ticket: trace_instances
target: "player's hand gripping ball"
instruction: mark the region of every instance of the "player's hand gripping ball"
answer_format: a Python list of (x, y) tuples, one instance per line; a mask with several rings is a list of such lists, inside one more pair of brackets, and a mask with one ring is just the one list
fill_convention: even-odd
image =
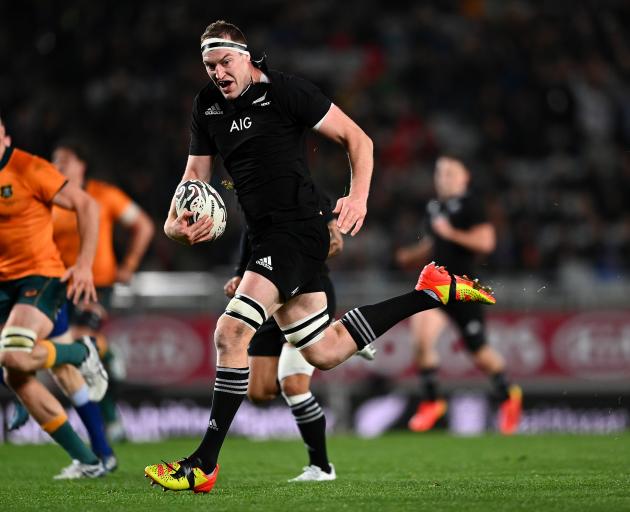
[(189, 224), (196, 222), (201, 216), (206, 215), (213, 219), (213, 224), (210, 241), (221, 236), (225, 230), (227, 217), (227, 213), (225, 205), (221, 197), (214, 188), (207, 183), (199, 180), (189, 180), (182, 183), (177, 189), (175, 195), (175, 202), (176, 212), (178, 216), (186, 209), (194, 214), (189, 220)]

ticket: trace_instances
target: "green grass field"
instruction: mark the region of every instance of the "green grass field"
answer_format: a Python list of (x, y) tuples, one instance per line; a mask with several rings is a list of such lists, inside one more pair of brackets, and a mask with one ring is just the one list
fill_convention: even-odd
[(195, 495), (189, 492), (163, 492), (143, 478), (143, 466), (163, 459), (170, 460), (187, 453), (197, 444), (195, 440), (175, 440), (157, 444), (124, 444), (116, 447), (121, 465), (117, 472), (103, 479), (65, 482), (56, 482), (51, 478), (67, 460), (56, 446), (18, 446), (0, 445), (0, 459), (3, 469), (0, 481), (0, 511), (184, 510), (237, 511), (383, 511), (430, 510), (465, 511), (605, 511), (630, 510), (630, 434), (611, 436), (573, 436), (561, 435), (505, 437), (456, 438), (441, 434), (419, 435), (402, 433), (371, 440), (334, 436), (329, 443), (329, 451), (338, 473), (338, 481), (312, 484), (289, 484), (285, 480), (298, 474), (306, 456), (300, 441), (255, 442), (242, 439), (228, 439), (221, 460), (222, 468), (217, 485), (210, 495)]

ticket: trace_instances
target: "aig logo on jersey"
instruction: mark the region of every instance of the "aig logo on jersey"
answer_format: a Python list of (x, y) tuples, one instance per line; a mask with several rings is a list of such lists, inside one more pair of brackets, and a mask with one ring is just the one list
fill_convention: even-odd
[(4, 198), (8, 198), (12, 197), (12, 186), (10, 185), (3, 185), (5, 186), (0, 186), (0, 197)]
[(230, 129), (230, 134), (234, 131), (240, 131), (251, 128), (252, 122), (250, 117), (249, 117), (244, 117), (246, 118), (241, 118), (237, 120), (233, 120)]

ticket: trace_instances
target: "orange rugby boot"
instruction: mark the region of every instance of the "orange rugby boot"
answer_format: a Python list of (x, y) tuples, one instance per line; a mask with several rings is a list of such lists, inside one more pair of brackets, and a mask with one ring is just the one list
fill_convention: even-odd
[(512, 385), (509, 389), (509, 397), (501, 403), (499, 410), (499, 431), (505, 435), (510, 435), (517, 432), (520, 421), (522, 409), (522, 389), (517, 385)]
[(445, 267), (436, 265), (435, 262), (431, 262), (423, 268), (418, 280), (415, 290), (428, 292), (438, 300), (445, 304), (452, 300), (467, 302), (479, 302), (487, 304), (495, 304), (496, 300), (494, 296), (491, 288), (481, 285), (477, 279), (473, 280), (464, 275), (464, 276), (451, 275)]
[(429, 401), (421, 401), (415, 414), (411, 418), (408, 423), (409, 429), (415, 432), (424, 432), (432, 429), (438, 420), (445, 415), (448, 406), (446, 400), (440, 399), (439, 400)]

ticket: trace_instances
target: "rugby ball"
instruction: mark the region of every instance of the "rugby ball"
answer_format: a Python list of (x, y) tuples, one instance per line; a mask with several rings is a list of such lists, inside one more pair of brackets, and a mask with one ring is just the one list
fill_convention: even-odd
[(211, 235), (211, 240), (218, 238), (224, 233), (226, 225), (227, 213), (225, 205), (221, 197), (216, 190), (207, 183), (199, 180), (189, 180), (180, 184), (177, 189), (175, 195), (175, 202), (176, 212), (178, 216), (186, 209), (194, 214), (189, 220), (189, 225), (194, 223), (202, 216), (206, 215), (212, 218), (213, 224)]

